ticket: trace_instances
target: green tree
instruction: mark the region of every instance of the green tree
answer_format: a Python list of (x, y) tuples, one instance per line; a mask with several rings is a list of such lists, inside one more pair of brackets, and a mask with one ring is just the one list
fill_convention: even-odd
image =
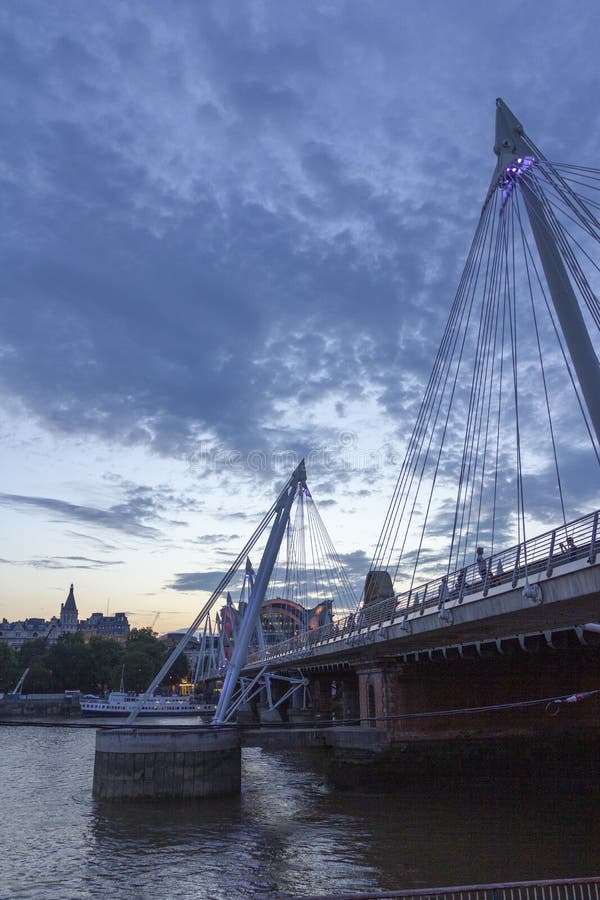
[(19, 649), (18, 654), (18, 665), (23, 668), (29, 667), (34, 659), (45, 657), (48, 651), (49, 646), (46, 638), (36, 638), (23, 643)]
[(18, 679), (17, 672), (17, 657), (13, 649), (6, 643), (0, 641), (0, 691), (7, 692), (13, 689)]
[(48, 652), (45, 661), (52, 673), (51, 684), (51, 690), (79, 689), (83, 692), (92, 692), (96, 685), (96, 681), (92, 663), (92, 657), (88, 647), (85, 643), (83, 635), (79, 632), (61, 636)]
[(148, 626), (140, 628), (133, 628), (130, 632), (127, 641), (127, 646), (140, 643), (145, 644), (152, 647), (163, 646), (159, 640), (156, 632), (151, 627)]
[(49, 647), (47, 639), (43, 638), (38, 638), (24, 642), (19, 649), (17, 661), (18, 668), (21, 673), (27, 668), (29, 669), (23, 687), (23, 693), (46, 693), (52, 691), (52, 674), (47, 662)]
[[(133, 690), (138, 692), (145, 691), (168, 657), (170, 650), (157, 637), (156, 633), (149, 627), (138, 629), (132, 629), (127, 642), (124, 659), (125, 667), (125, 685), (128, 690)], [(165, 679), (163, 685), (178, 683), (182, 676), (187, 673), (187, 663), (184, 657), (180, 657)]]
[(25, 693), (45, 693), (52, 692), (52, 673), (46, 662), (48, 656), (42, 655), (33, 658), (30, 663), (28, 672), (23, 689)]
[(182, 679), (189, 675), (189, 665), (186, 657), (184, 653), (181, 653), (173, 664), (168, 674), (164, 680), (163, 684), (176, 685), (180, 683)]
[(124, 680), (125, 688), (130, 691), (141, 692), (145, 691), (154, 677), (157, 673), (159, 666), (157, 666), (154, 659), (148, 653), (144, 647), (134, 646), (126, 651), (125, 657)]
[(90, 664), (93, 672), (94, 682), (93, 691), (98, 692), (104, 692), (111, 689), (115, 689), (118, 685), (124, 656), (124, 647), (114, 640), (98, 636), (92, 636), (87, 646), (90, 659)]
[(131, 630), (126, 645), (124, 657), (125, 670), (124, 677), (126, 689), (138, 692), (144, 691), (158, 672), (165, 658), (163, 645), (159, 641), (155, 632), (148, 627)]
[[(118, 687), (125, 652), (124, 647), (112, 639), (93, 635), (87, 644), (80, 632), (61, 636), (55, 644), (50, 644), (46, 638), (40, 638), (24, 642), (16, 654), (4, 644), (0, 646), (0, 670), (0, 690), (12, 690), (23, 670), (29, 668), (24, 687), (24, 693), (49, 693), (67, 690), (80, 690), (85, 693), (102, 691)], [(5, 680), (8, 686), (2, 687)]]

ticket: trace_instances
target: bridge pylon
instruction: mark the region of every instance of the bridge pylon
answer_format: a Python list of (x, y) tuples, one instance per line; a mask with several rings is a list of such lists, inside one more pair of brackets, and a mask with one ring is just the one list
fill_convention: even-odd
[(498, 157), (498, 163), (494, 174), (493, 185), (503, 184), (510, 190), (516, 182), (521, 188), (529, 220), (554, 306), (599, 445), (600, 441), (600, 366), (578, 302), (560, 253), (541, 198), (536, 189), (535, 179), (528, 178), (527, 174), (543, 156), (526, 135), (522, 125), (501, 98), (497, 98), (495, 152)]
[(223, 723), (242, 669), (245, 663), (250, 642), (259, 622), (260, 611), (287, 526), (289, 521), (291, 508), (299, 488), (306, 488), (306, 473), (304, 460), (302, 460), (286, 484), (276, 503), (274, 521), (252, 588), (248, 604), (241, 622), (233, 653), (228, 665), (218, 705), (213, 721), (215, 725)]

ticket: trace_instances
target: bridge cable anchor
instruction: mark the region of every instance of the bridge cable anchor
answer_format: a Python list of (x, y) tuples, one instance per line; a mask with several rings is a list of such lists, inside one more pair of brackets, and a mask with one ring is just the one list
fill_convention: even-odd
[(408, 613), (399, 624), (402, 631), (409, 635), (412, 634), (413, 629), (412, 622), (408, 618)]
[(441, 608), (438, 612), (438, 617), (443, 621), (450, 625), (454, 623), (454, 617), (452, 609)]
[(539, 584), (530, 584), (527, 578), (521, 595), (526, 599), (528, 599), (535, 603), (543, 603), (543, 597), (542, 590)]

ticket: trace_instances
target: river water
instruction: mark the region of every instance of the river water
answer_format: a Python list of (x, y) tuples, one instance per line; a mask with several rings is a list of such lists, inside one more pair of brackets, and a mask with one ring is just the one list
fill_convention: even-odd
[(67, 900), (85, 898), (136, 900), (170, 900), (174, 898), (281, 898), (502, 881), (599, 875), (600, 871), (600, 836), (599, 795), (587, 783), (576, 784), (566, 772), (564, 783), (496, 780), (410, 785), (394, 793), (334, 790), (303, 756), (257, 749), (243, 750), (242, 796), (201, 802), (101, 803), (92, 799), (95, 728), (0, 726), (0, 900)]

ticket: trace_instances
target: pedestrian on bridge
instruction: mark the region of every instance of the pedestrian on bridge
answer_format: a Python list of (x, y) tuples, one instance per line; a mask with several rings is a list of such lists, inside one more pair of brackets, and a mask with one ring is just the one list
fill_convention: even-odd
[(562, 541), (560, 544), (561, 551), (566, 555), (568, 555), (569, 560), (574, 559), (576, 555), (577, 547), (572, 536), (568, 536), (566, 540), (566, 545)]
[(487, 565), (483, 555), (484, 553), (484, 548), (480, 546), (476, 550), (476, 562), (479, 574), (482, 581), (486, 581), (485, 580), (487, 572)]
[(439, 586), (438, 591), (439, 608), (442, 608), (447, 600), (449, 599), (449, 595), (447, 582), (448, 576), (444, 575), (441, 579)]

